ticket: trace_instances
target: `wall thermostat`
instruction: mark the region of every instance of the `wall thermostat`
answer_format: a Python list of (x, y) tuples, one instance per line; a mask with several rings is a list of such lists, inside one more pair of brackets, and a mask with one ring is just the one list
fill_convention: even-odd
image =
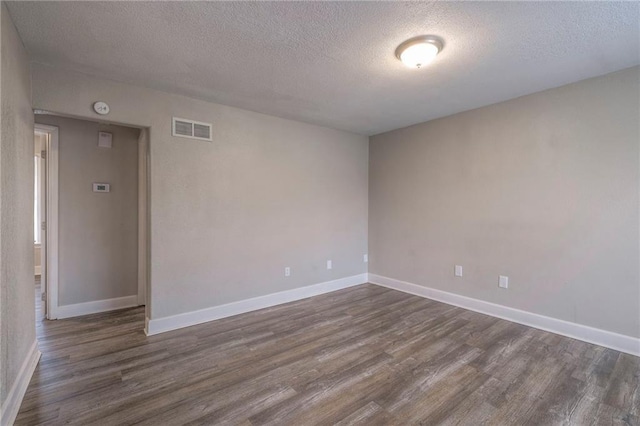
[(110, 184), (106, 183), (93, 183), (93, 192), (110, 192)]
[(96, 113), (101, 115), (105, 115), (109, 113), (110, 109), (107, 103), (100, 101), (93, 103), (93, 108)]

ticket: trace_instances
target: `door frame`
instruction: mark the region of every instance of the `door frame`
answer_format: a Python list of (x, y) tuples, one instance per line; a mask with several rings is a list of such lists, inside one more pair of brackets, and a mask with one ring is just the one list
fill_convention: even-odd
[(148, 301), (149, 277), (150, 264), (149, 263), (149, 187), (148, 183), (149, 155), (149, 136), (150, 130), (147, 128), (140, 128), (140, 134), (138, 140), (138, 243), (138, 306), (144, 305), (147, 314), (150, 309)]
[[(56, 126), (34, 123), (34, 129), (50, 135), (46, 144), (46, 221), (45, 237), (46, 263), (45, 267), (46, 275), (46, 319), (53, 320), (58, 318), (59, 296), (59, 128)], [(149, 209), (150, 199), (149, 176), (149, 150), (150, 128), (139, 127), (141, 133), (138, 142), (138, 237), (138, 291), (137, 300), (138, 306), (145, 305), (145, 315), (148, 319), (150, 313), (150, 232)]]
[(43, 248), (45, 251), (45, 261), (44, 270), (46, 275), (44, 276), (46, 299), (46, 319), (57, 319), (58, 301), (58, 253), (59, 243), (58, 238), (59, 234), (58, 231), (59, 185), (59, 128), (55, 126), (34, 123), (34, 130), (38, 130), (48, 134), (45, 150), (46, 152), (46, 165), (45, 169), (46, 177), (45, 197), (46, 197), (45, 239)]

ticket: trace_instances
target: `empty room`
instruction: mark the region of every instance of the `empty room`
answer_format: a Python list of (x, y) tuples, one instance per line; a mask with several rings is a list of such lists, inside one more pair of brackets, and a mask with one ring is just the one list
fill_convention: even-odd
[(307, 1), (222, 2), (1, 1), (0, 129), (0, 425), (46, 425), (640, 425), (640, 2), (545, 2), (439, 1), (413, 2)]

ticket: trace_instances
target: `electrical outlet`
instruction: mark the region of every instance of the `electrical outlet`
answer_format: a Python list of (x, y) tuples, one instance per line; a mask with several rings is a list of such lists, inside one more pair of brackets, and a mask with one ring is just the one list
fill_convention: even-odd
[(289, 277), (291, 274), (291, 268), (289, 267), (285, 267), (284, 271), (284, 275), (285, 277)]
[(508, 284), (509, 280), (508, 276), (504, 276), (500, 275), (499, 278), (499, 287), (501, 288), (508, 289)]
[(363, 257), (363, 261), (364, 263), (368, 263), (368, 254), (364, 254)]
[(328, 270), (331, 270), (332, 268), (332, 260), (327, 260), (327, 264), (326, 265)]
[(461, 265), (455, 265), (454, 269), (454, 273), (456, 277), (462, 277), (463, 275), (463, 269)]

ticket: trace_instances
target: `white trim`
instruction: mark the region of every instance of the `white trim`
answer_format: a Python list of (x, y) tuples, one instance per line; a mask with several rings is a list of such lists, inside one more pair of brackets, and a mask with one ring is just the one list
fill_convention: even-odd
[(137, 301), (138, 305), (146, 305), (146, 296), (148, 284), (148, 225), (148, 154), (148, 137), (149, 133), (148, 129), (142, 128), (140, 132), (138, 143), (138, 203), (137, 207), (138, 221), (138, 256), (137, 260), (138, 276), (138, 296)]
[(257, 297), (230, 303), (162, 318), (148, 320), (145, 329), (146, 335), (152, 335), (215, 320), (265, 308), (306, 298), (366, 283), (368, 274), (364, 273), (331, 281)]
[(46, 262), (44, 266), (46, 283), (46, 311), (48, 319), (54, 319), (58, 318), (58, 219), (58, 199), (59, 195), (58, 191), (59, 167), (59, 131), (58, 127), (36, 123), (34, 126), (35, 130), (40, 130), (50, 135), (49, 143), (45, 150), (47, 151), (46, 168), (47, 177), (46, 180), (46, 195), (47, 199), (46, 206), (46, 223), (47, 223), (45, 240)]
[(138, 306), (137, 301), (139, 296), (135, 295), (94, 301), (68, 305), (59, 306), (57, 313), (59, 319), (79, 316), (103, 312)]
[(16, 378), (0, 410), (1, 414), (0, 425), (5, 426), (11, 425), (14, 423), (29, 383), (37, 366), (41, 353), (38, 349), (37, 342), (34, 340), (28, 353), (24, 360)]
[(386, 277), (368, 273), (368, 279), (371, 283), (463, 308), (557, 334), (580, 340), (637, 356), (640, 356), (640, 339), (559, 319), (549, 317), (472, 298)]

